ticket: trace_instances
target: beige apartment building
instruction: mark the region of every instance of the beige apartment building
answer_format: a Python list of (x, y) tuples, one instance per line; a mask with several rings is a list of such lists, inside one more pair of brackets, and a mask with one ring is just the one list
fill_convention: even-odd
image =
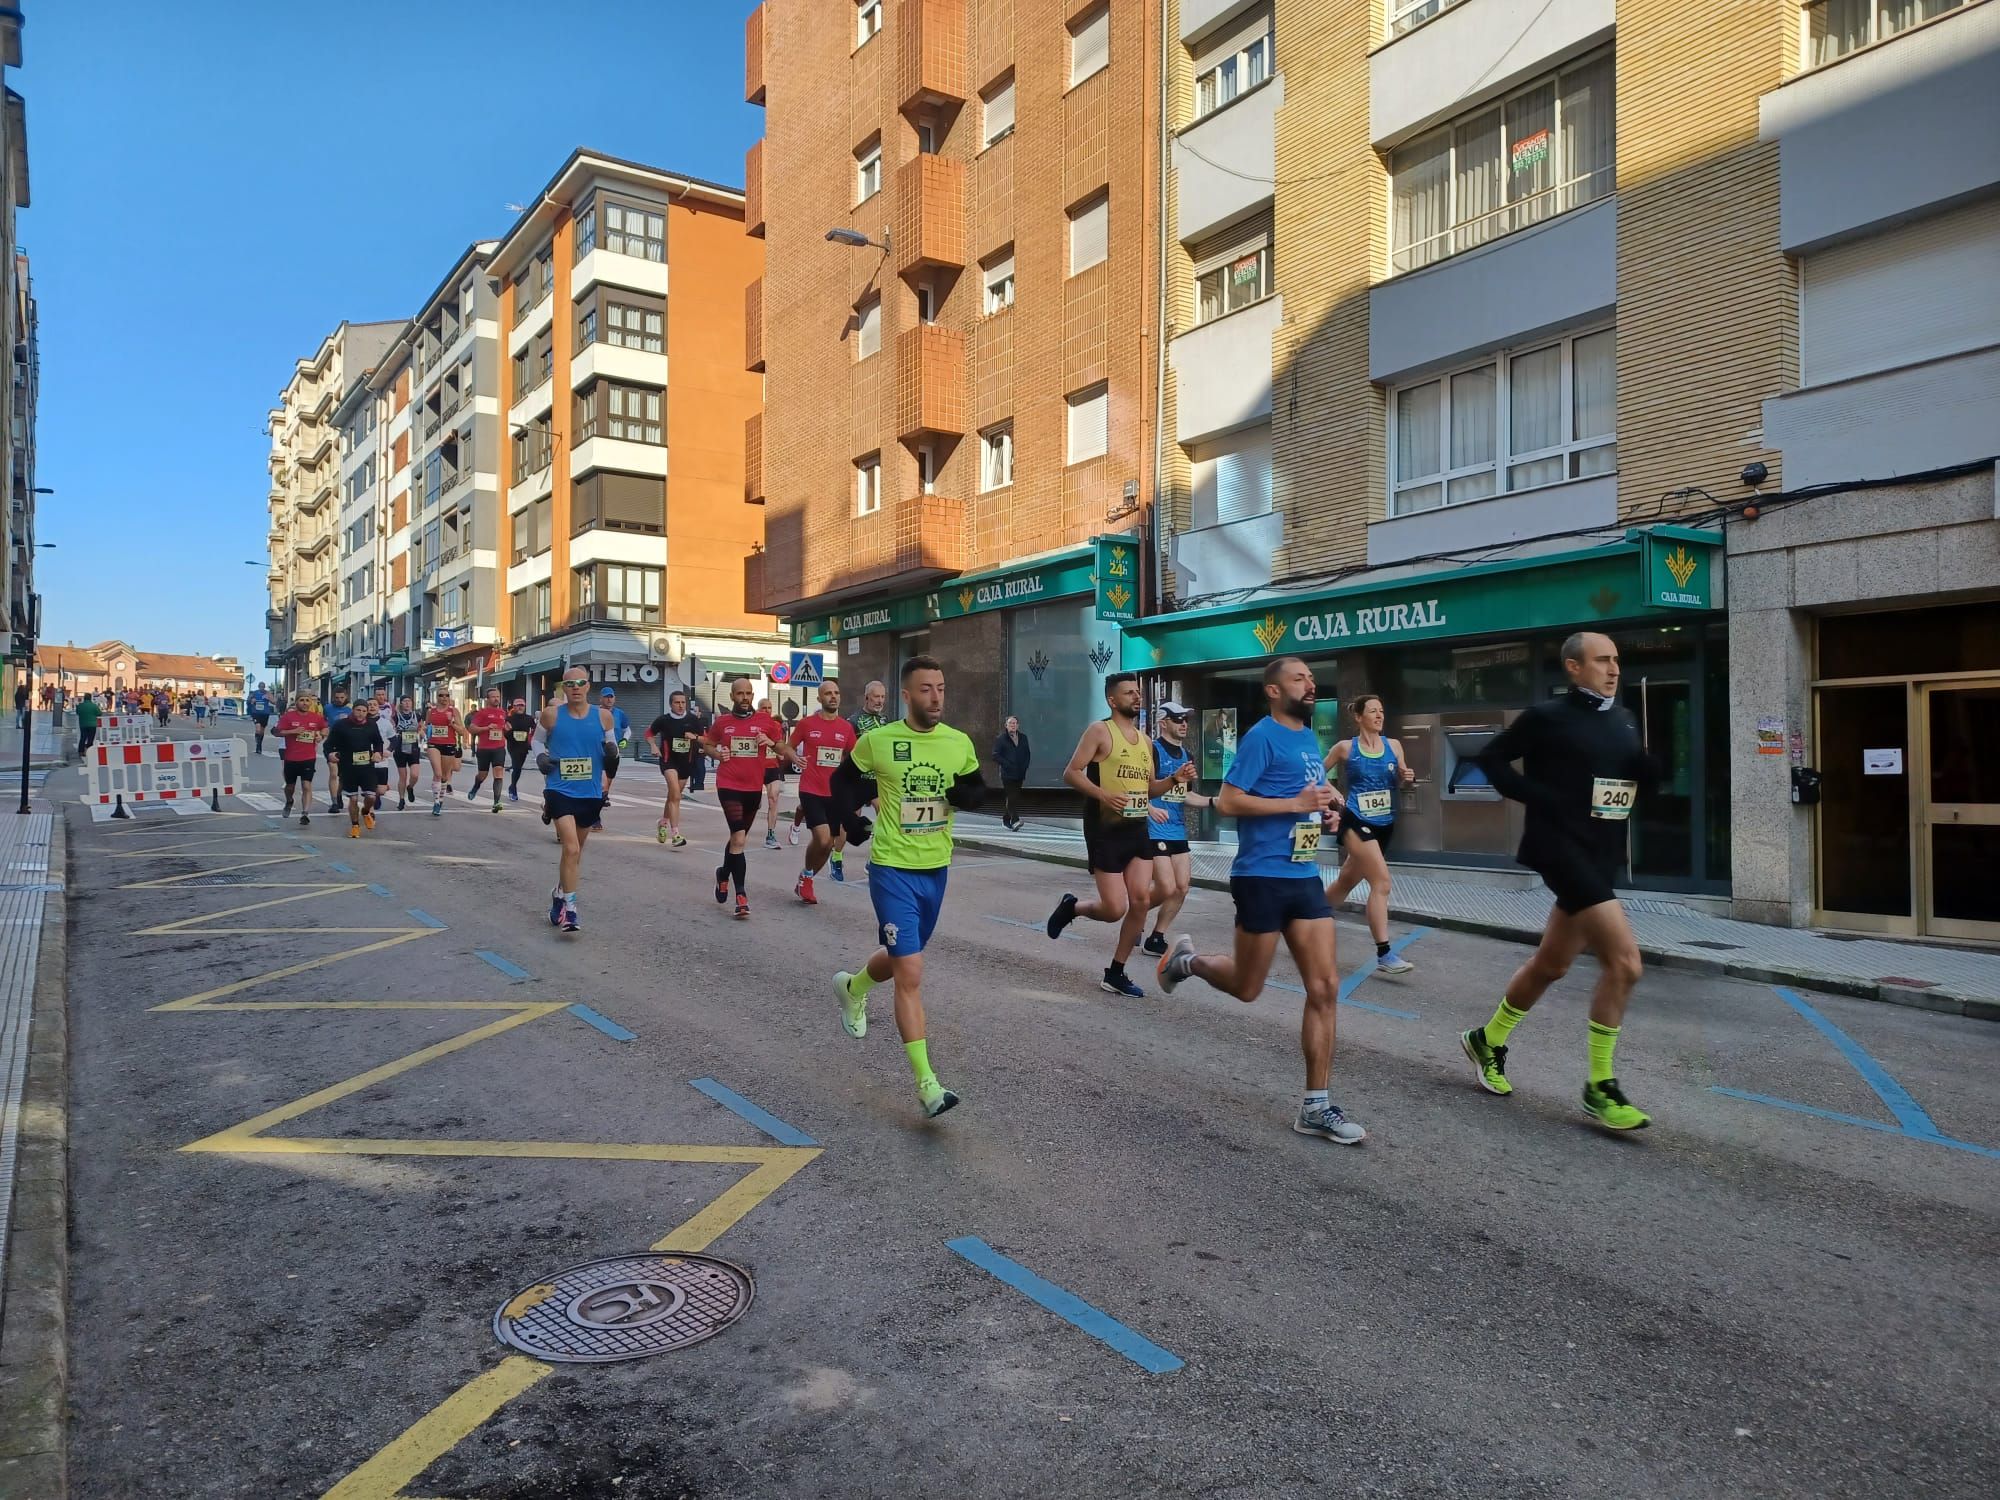
[[(18, 243), (16, 211), (29, 205), (30, 189), (25, 99), (9, 86), (0, 100), (0, 277), (0, 346), (10, 351), (10, 404), (4, 440), (0, 440), (0, 488), (9, 502), (0, 520), (0, 548), (4, 548), (4, 596), (0, 604), (12, 645), (5, 689), (10, 692), (23, 672), (33, 668), (26, 651), (40, 624), (35, 578), (37, 487), (36, 464), (36, 424), (39, 393), (39, 329), (28, 256)], [(0, 14), (0, 71), (22, 65), (22, 12), (17, 5)]]

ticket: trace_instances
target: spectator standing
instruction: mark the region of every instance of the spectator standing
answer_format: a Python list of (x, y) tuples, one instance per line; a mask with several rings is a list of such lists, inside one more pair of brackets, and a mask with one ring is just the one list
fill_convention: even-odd
[(994, 742), (992, 758), (999, 772), (1004, 793), (1003, 825), (1011, 830), (1020, 828), (1022, 821), (1018, 815), (1018, 797), (1027, 775), (1031, 757), (1030, 741), (1020, 727), (1018, 718), (1010, 715), (1005, 721), (1003, 729)]
[(77, 702), (75, 710), (79, 734), (79, 753), (86, 751), (94, 744), (101, 710), (91, 694), (86, 693)]

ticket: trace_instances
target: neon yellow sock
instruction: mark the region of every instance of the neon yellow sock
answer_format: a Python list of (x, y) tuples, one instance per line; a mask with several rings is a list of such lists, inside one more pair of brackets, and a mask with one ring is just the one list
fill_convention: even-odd
[(904, 1049), (911, 1065), (917, 1084), (921, 1087), (927, 1082), (935, 1082), (935, 1076), (928, 1061), (926, 1040), (920, 1039), (915, 1041), (906, 1042)]
[(1484, 1027), (1484, 1035), (1489, 1045), (1497, 1047), (1506, 1045), (1508, 1037), (1516, 1025), (1525, 1018), (1527, 1012), (1515, 1008), (1503, 997), (1493, 1017)]
[(851, 975), (846, 987), (850, 996), (857, 999), (865, 997), (877, 982), (870, 975), (865, 967)]
[(1601, 1083), (1616, 1076), (1612, 1057), (1620, 1033), (1618, 1027), (1605, 1026), (1592, 1020), (1588, 1024), (1589, 1082)]

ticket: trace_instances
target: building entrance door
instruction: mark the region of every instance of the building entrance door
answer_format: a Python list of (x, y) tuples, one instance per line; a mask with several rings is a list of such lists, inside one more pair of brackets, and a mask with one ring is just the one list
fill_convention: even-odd
[(1700, 842), (1690, 835), (1696, 825), (1693, 814), (1703, 769), (1698, 747), (1704, 742), (1701, 695), (1694, 690), (1697, 679), (1692, 663), (1648, 664), (1635, 683), (1629, 676), (1622, 685), (1621, 698), (1640, 720), (1644, 744), (1660, 770), (1660, 780), (1651, 797), (1642, 797), (1630, 825), (1629, 865), (1634, 883), (1693, 878), (1703, 873), (1694, 867)]
[(1818, 901), (1820, 919), (1830, 925), (1861, 930), (1916, 934), (1910, 779), (1912, 740), (1909, 730), (1909, 685), (1896, 683), (1819, 687), (1816, 697), (1817, 765), (1823, 771), (1822, 799), (1817, 812), (1819, 868)]
[(1924, 778), (1921, 784), (1921, 832), (1925, 930), (1939, 936), (2000, 940), (2000, 748), (2000, 679), (1923, 686), (1921, 718)]

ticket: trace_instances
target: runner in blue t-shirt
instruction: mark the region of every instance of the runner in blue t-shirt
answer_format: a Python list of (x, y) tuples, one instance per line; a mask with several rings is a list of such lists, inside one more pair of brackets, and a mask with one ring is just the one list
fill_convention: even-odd
[(1399, 742), (1382, 736), (1386, 716), (1382, 698), (1372, 693), (1355, 698), (1348, 706), (1358, 731), (1350, 740), (1337, 741), (1323, 762), (1331, 778), (1343, 775), (1346, 805), (1339, 820), (1338, 841), (1344, 858), (1337, 879), (1329, 886), (1329, 899), (1337, 910), (1359, 882), (1367, 880), (1369, 891), (1364, 913), (1376, 947), (1378, 973), (1405, 975), (1415, 966), (1391, 949), (1388, 933), (1388, 906), (1391, 878), (1385, 858), (1394, 833), (1398, 793), (1417, 779)]
[(1237, 914), (1233, 954), (1196, 955), (1191, 937), (1178, 936), (1158, 969), (1163, 989), (1171, 993), (1191, 974), (1247, 1003), (1262, 992), (1281, 932), (1306, 989), (1302, 1036), (1307, 1088), (1292, 1129), (1344, 1144), (1360, 1144), (1367, 1131), (1328, 1099), (1339, 981), (1333, 916), (1320, 875), (1318, 853), (1326, 816), (1343, 808), (1343, 798), (1327, 780), (1317, 737), (1310, 727), (1317, 695), (1310, 669), (1297, 656), (1272, 659), (1262, 674), (1269, 715), (1244, 734), (1216, 802), (1221, 815), (1236, 818), (1239, 845), (1229, 880)]
[[(349, 702), (349, 689), (344, 685), (336, 685), (332, 690), (332, 700), (323, 711), (329, 731), (338, 723), (351, 716), (352, 712)], [(342, 810), (343, 800), (340, 777), (334, 764), (335, 748), (330, 733), (322, 751), (329, 770), (330, 813), (338, 813)]]
[(1167, 935), (1191, 888), (1191, 856), (1184, 813), (1187, 806), (1206, 807), (1213, 800), (1193, 790), (1199, 772), (1185, 742), (1191, 712), (1175, 699), (1160, 705), (1152, 750), (1154, 777), (1168, 780), (1164, 792), (1150, 799), (1151, 821), (1148, 829), (1153, 859), (1153, 932), (1144, 940), (1143, 951), (1157, 956), (1167, 953)]
[(611, 802), (611, 787), (617, 773), (620, 759), (628, 747), (630, 719), (626, 711), (616, 705), (615, 689), (606, 686), (600, 694), (600, 707), (611, 715), (613, 729), (612, 742), (617, 748), (604, 767), (602, 805), (609, 806)]
[(267, 692), (260, 686), (249, 694), (247, 705), (247, 713), (253, 724), (255, 737), (254, 753), (261, 755), (269, 722), (273, 715), (273, 704)]

